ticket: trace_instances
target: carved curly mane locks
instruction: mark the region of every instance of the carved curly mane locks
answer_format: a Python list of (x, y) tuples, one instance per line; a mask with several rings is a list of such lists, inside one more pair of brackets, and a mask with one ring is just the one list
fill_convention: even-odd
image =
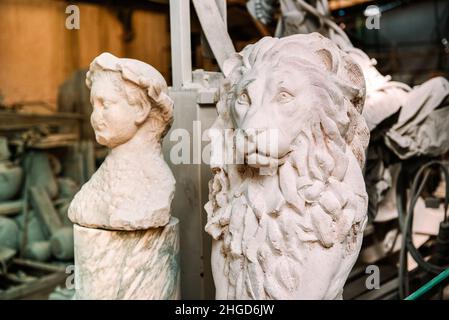
[[(213, 237), (212, 266), (217, 299), (341, 299), (343, 286), (359, 252), (366, 223), (367, 197), (362, 173), (369, 136), (369, 131), (361, 115), (365, 94), (365, 83), (359, 66), (333, 43), (317, 33), (305, 35), (296, 35), (280, 39), (266, 37), (226, 61), (224, 71), (226, 80), (223, 86), (222, 97), (217, 106), (219, 116), (211, 131), (212, 168), (215, 174), (209, 185), (210, 189), (209, 201), (205, 207), (208, 214), (208, 222), (205, 229)], [(260, 134), (274, 129), (278, 134), (276, 154), (259, 140)], [(230, 164), (220, 158), (230, 150), (243, 154), (244, 164)], [(230, 137), (235, 132), (243, 132), (244, 149)], [(263, 173), (261, 168), (268, 169), (269, 174)]]

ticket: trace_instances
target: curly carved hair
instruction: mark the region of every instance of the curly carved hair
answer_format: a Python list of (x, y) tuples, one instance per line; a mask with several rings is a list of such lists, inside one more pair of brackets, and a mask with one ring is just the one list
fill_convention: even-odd
[(280, 39), (267, 37), (248, 47), (225, 62), (224, 72), (227, 77), (222, 99), (217, 106), (219, 116), (214, 126), (218, 128), (233, 128), (230, 109), (229, 93), (244, 74), (253, 68), (267, 68), (271, 70), (280, 64), (307, 69), (308, 78), (319, 89), (311, 96), (320, 102), (310, 116), (310, 121), (298, 124), (302, 131), (293, 143), (291, 151), (286, 162), (279, 166), (277, 173), (274, 177), (255, 175), (250, 167), (243, 170), (236, 165), (226, 165), (214, 167), (215, 175), (210, 184), (209, 202), (204, 206), (209, 216), (205, 230), (221, 243), (218, 249), (222, 254), (212, 254), (217, 259), (223, 259), (224, 269), (214, 272), (223, 272), (228, 281), (223, 293), (219, 287), (220, 298), (255, 299), (284, 299), (295, 298), (292, 294), (298, 291), (303, 280), (300, 269), (307, 268), (305, 261), (308, 249), (298, 249), (297, 246), (313, 246), (314, 250), (341, 250), (341, 261), (332, 266), (335, 277), (330, 286), (322, 291), (319, 297), (326, 299), (338, 297), (360, 249), (366, 218), (367, 197), (362, 174), (369, 137), (369, 130), (361, 114), (365, 95), (365, 82), (359, 66), (329, 40), (316, 33), (307, 35), (296, 35)]
[[(345, 141), (351, 148), (362, 168), (365, 162), (365, 151), (369, 142), (369, 130), (362, 118), (362, 112), (365, 100), (366, 88), (364, 76), (360, 66), (348, 55), (342, 51), (330, 40), (317, 33), (305, 35), (299, 34), (279, 39), (270, 37), (264, 37), (255, 44), (249, 45), (226, 61), (224, 65), (224, 72), (227, 77), (228, 82), (235, 83), (245, 73), (252, 68), (269, 64), (274, 68), (281, 63), (289, 64), (293, 68), (297, 65), (310, 69), (310, 73), (318, 72), (322, 76), (326, 77), (325, 81), (316, 78), (317, 86), (325, 88), (333, 102), (333, 106), (340, 107), (339, 110), (325, 110), (326, 114), (336, 122), (341, 136), (345, 137)], [(336, 114), (340, 112), (345, 115)]]
[[(154, 121), (158, 121), (165, 125), (159, 137), (161, 140), (169, 130), (173, 121), (173, 101), (169, 96), (166, 82), (162, 75), (157, 70), (151, 66), (138, 60), (123, 58), (118, 58), (111, 54), (106, 52), (95, 58), (92, 62), (86, 76), (86, 84), (91, 90), (92, 83), (100, 73), (108, 72), (120, 75), (121, 79), (125, 81), (127, 85), (124, 89), (129, 103), (134, 105), (137, 104), (148, 104), (152, 107), (149, 116)], [(137, 94), (130, 94), (130, 90), (137, 91)], [(134, 95), (139, 98), (133, 99)]]

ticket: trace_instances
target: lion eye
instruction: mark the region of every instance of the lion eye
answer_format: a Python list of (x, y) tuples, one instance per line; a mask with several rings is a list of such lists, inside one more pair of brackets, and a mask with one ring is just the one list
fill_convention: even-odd
[(237, 100), (238, 103), (241, 104), (249, 105), (250, 103), (250, 99), (247, 93), (244, 92), (240, 94)]
[(291, 94), (285, 91), (282, 91), (277, 95), (276, 100), (280, 103), (287, 103), (294, 99), (294, 96)]

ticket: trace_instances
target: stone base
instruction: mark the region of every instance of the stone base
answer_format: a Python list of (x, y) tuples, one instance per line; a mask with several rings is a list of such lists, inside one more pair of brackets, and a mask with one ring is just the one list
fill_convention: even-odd
[(87, 228), (74, 224), (75, 264), (75, 280), (76, 292), (75, 299), (179, 299), (180, 295), (179, 237), (179, 220), (172, 217), (168, 225), (164, 227), (135, 231), (116, 231)]

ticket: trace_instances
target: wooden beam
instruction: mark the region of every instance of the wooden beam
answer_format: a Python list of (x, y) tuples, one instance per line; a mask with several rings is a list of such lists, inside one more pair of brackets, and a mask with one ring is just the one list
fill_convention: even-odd
[(236, 51), (227, 30), (226, 25), (223, 20), (216, 2), (208, 0), (192, 0), (201, 25), (203, 31), (210, 47), (221, 70), (223, 70), (223, 62)]
[(62, 222), (52, 203), (50, 198), (46, 190), (42, 187), (30, 187), (31, 202), (36, 213), (42, 223), (46, 226), (45, 230), (48, 236), (52, 235), (63, 226)]
[(31, 281), (18, 286), (15, 286), (8, 290), (0, 292), (0, 300), (12, 300), (16, 299), (25, 298), (30, 295), (41, 291), (50, 289), (55, 287), (64, 283), (68, 275), (62, 272), (58, 272), (44, 276), (34, 281)]
[(25, 113), (6, 110), (0, 110), (0, 130), (12, 130), (27, 129), (31, 127), (43, 124), (53, 126), (58, 126), (69, 125), (78, 126), (81, 120), (88, 121), (88, 118), (80, 114), (70, 113), (39, 114), (33, 113)]
[(47, 272), (55, 273), (56, 272), (64, 272), (65, 274), (66, 269), (66, 265), (57, 264), (53, 264), (35, 261), (25, 259), (15, 258), (14, 260), (13, 258), (13, 263), (18, 266), (21, 267), (36, 269), (41, 270)]

